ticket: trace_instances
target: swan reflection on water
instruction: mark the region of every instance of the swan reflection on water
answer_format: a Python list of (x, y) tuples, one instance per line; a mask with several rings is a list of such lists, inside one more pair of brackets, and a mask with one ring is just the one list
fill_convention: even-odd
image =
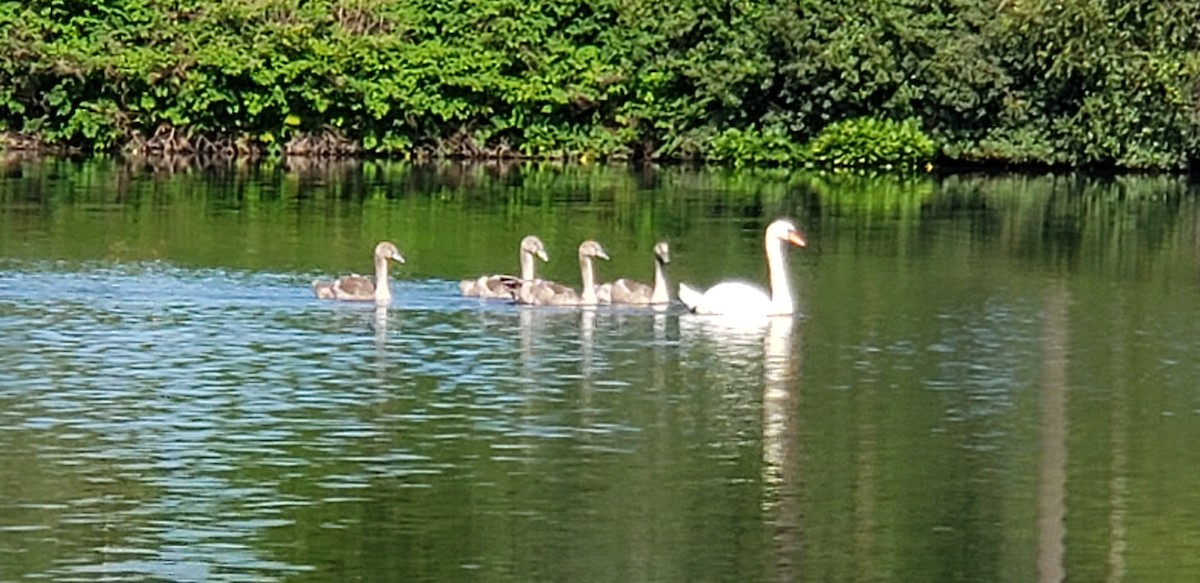
[(592, 306), (581, 308), (580, 321), (580, 337), (582, 361), (582, 369), (585, 379), (588, 378), (593, 371), (593, 344), (596, 321), (596, 308)]
[(702, 316), (682, 316), (680, 320), (680, 332), (685, 342), (710, 348), (727, 364), (741, 366), (754, 365), (761, 357), (763, 385), (763, 444), (765, 468), (764, 483), (775, 486), (785, 481), (784, 470), (794, 442), (795, 430), (794, 426), (799, 385), (799, 360), (797, 318), (789, 316), (777, 316), (756, 320), (721, 318)]
[(382, 348), (386, 345), (388, 321), (388, 305), (376, 305), (374, 311), (374, 332), (376, 347)]
[(772, 335), (789, 335), (796, 319), (791, 316), (751, 316), (682, 314), (679, 318), (679, 327), (681, 340), (692, 345), (709, 349), (720, 355), (733, 358), (735, 362), (759, 364), (764, 340)]
[(794, 420), (790, 417), (795, 414), (796, 394), (798, 380), (795, 365), (798, 359), (793, 349), (793, 317), (772, 318), (767, 328), (764, 340), (763, 367), (764, 388), (763, 393), (763, 407), (764, 459), (769, 474), (763, 477), (768, 484), (782, 482), (781, 470), (788, 455), (789, 436), (794, 436)]
[[(801, 483), (802, 453), (798, 437), (801, 360), (800, 335), (796, 329), (800, 319), (789, 316), (777, 316), (756, 319), (685, 315), (679, 318), (681, 339), (692, 346), (711, 350), (733, 375), (744, 375), (746, 369), (761, 363), (762, 381), (762, 506), (767, 515), (774, 544), (776, 580), (799, 580), (799, 555), (803, 546), (798, 493)], [(710, 374), (721, 375), (727, 371), (714, 371)]]
[(763, 504), (774, 530), (772, 537), (775, 543), (777, 580), (798, 580), (802, 575), (798, 572), (799, 556), (802, 545), (799, 500), (801, 451), (798, 436), (800, 385), (800, 365), (799, 334), (794, 331), (795, 324), (792, 317), (776, 317), (769, 323), (764, 340), (763, 367), (764, 388), (762, 409)]

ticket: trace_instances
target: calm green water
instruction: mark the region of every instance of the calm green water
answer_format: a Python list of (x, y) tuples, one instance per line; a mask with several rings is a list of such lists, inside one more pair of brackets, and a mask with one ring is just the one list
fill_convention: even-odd
[[(887, 180), (776, 173), (623, 168), (342, 166), (319, 169), (248, 168), (154, 172), (113, 162), (7, 161), (0, 187), (0, 579), (228, 581), (873, 581), (1192, 580), (1200, 578), (1200, 217), (1196, 191), (1178, 179), (999, 176)], [(740, 331), (680, 311), (529, 309), (456, 297), (457, 278), (516, 269), (516, 243), (525, 233), (541, 234), (552, 257), (543, 274), (575, 283), (574, 247), (585, 237), (601, 240), (613, 259), (599, 266), (600, 279), (651, 276), (651, 247), (659, 238), (672, 241), (671, 279), (706, 286), (729, 276), (762, 281), (761, 229), (784, 214), (806, 228), (811, 246), (790, 253), (803, 315)], [(409, 259), (392, 281), (396, 298), (387, 309), (316, 301), (307, 286), (314, 277), (370, 269), (370, 250), (378, 239), (394, 240)]]

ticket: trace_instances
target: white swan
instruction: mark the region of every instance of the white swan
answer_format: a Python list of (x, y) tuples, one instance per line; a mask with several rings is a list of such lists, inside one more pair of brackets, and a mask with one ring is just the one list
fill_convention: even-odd
[(375, 282), (361, 275), (353, 274), (331, 281), (314, 280), (312, 284), (316, 298), (348, 301), (374, 301), (381, 304), (388, 303), (392, 297), (388, 280), (388, 259), (403, 263), (404, 259), (394, 244), (384, 241), (377, 245), (374, 252), (375, 272)]
[(513, 300), (522, 282), (534, 280), (536, 276), (536, 266), (535, 257), (548, 262), (548, 256), (540, 239), (532, 234), (522, 239), (519, 250), (520, 270), (520, 278), (507, 275), (485, 275), (475, 279), (462, 280), (459, 285), (462, 296), (495, 299), (500, 298)]
[(702, 292), (680, 283), (678, 297), (690, 311), (700, 314), (755, 317), (793, 314), (795, 307), (788, 272), (785, 251), (786, 245), (805, 246), (806, 242), (799, 230), (789, 221), (780, 218), (769, 225), (765, 231), (764, 245), (768, 268), (770, 288), (770, 296), (759, 287), (741, 282), (722, 282)]
[(593, 263), (593, 258), (610, 259), (599, 243), (593, 240), (586, 240), (579, 246), (578, 255), (581, 272), (582, 287), (579, 292), (566, 286), (551, 281), (537, 280), (523, 282), (515, 298), (518, 303), (531, 305), (592, 306), (599, 303), (596, 291)]
[(664, 241), (656, 244), (653, 249), (655, 260), (654, 283), (653, 287), (644, 283), (624, 278), (618, 279), (614, 282), (600, 285), (597, 290), (597, 295), (601, 303), (606, 303), (632, 305), (658, 305), (670, 303), (669, 290), (665, 275), (665, 265), (670, 263), (669, 244)]

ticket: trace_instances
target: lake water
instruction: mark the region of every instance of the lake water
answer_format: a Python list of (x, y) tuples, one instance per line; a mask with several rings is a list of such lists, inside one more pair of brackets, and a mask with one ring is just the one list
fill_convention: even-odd
[[(115, 162), (7, 159), (0, 188), (0, 580), (330, 581), (922, 581), (1192, 580), (1200, 578), (1200, 211), (1195, 188), (1178, 178), (998, 175), (895, 178), (668, 168), (350, 164), (314, 167), (148, 168)], [(539, 233), (551, 255), (541, 274), (575, 284), (575, 248), (585, 237), (599, 239), (612, 259), (599, 265), (599, 279), (652, 276), (651, 248), (658, 239), (672, 242), (671, 280), (706, 286), (729, 277), (765, 282), (761, 229), (777, 216), (790, 216), (807, 231), (809, 246), (789, 253), (800, 314), (740, 329), (682, 312), (603, 307), (587, 310), (520, 307), (457, 297), (458, 278), (516, 270), (518, 240)], [(394, 240), (408, 260), (393, 270), (394, 301), (386, 307), (317, 301), (308, 286), (315, 277), (371, 270), (371, 248), (382, 239)]]

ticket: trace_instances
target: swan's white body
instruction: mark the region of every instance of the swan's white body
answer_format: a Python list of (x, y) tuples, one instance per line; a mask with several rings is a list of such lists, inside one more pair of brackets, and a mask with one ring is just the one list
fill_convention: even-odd
[(679, 285), (679, 299), (690, 310), (698, 314), (755, 317), (793, 314), (796, 307), (788, 273), (785, 249), (786, 245), (804, 246), (806, 242), (796, 227), (788, 220), (779, 219), (767, 227), (764, 238), (764, 248), (768, 267), (770, 294), (757, 286), (738, 281), (722, 282), (702, 292), (684, 284)]

